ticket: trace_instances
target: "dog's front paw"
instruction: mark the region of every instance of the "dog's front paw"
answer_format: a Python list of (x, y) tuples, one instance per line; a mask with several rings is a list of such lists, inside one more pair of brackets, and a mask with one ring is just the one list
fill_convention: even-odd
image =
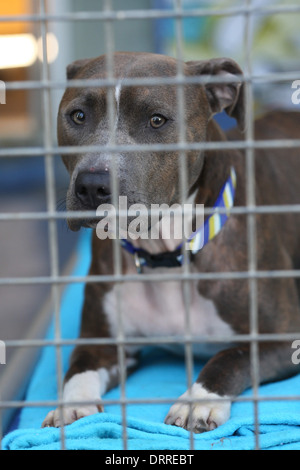
[(42, 427), (60, 427), (63, 425), (67, 425), (72, 423), (81, 418), (103, 411), (101, 408), (95, 405), (91, 405), (87, 406), (76, 406), (72, 407), (68, 406), (61, 409), (58, 408), (49, 412), (46, 417), (42, 424)]
[[(201, 384), (195, 383), (191, 388), (180, 397), (180, 399), (193, 400), (193, 403), (176, 402), (171, 408), (165, 420), (165, 423), (181, 427), (188, 430), (191, 430), (196, 433), (212, 430), (223, 424), (229, 419), (231, 403), (228, 399), (220, 402), (220, 398), (226, 398), (207, 391)], [(199, 402), (195, 401), (199, 398)]]

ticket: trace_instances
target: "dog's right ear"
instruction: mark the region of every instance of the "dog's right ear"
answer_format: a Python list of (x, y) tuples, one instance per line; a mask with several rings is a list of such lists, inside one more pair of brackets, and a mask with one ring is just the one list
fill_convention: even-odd
[(75, 78), (77, 74), (91, 59), (81, 59), (73, 62), (67, 66), (67, 79), (70, 80)]

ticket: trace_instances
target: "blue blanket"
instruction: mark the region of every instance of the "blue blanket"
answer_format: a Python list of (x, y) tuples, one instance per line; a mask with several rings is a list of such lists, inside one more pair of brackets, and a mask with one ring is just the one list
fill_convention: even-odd
[[(261, 397), (273, 397), (271, 401), (259, 402), (259, 444), (262, 449), (300, 449), (300, 401), (274, 399), (280, 397), (298, 395), (300, 388), (300, 375), (287, 380), (262, 386), (258, 390)], [(145, 449), (150, 450), (189, 450), (190, 442), (190, 433), (180, 428), (162, 424), (171, 403), (159, 404), (127, 404), (125, 413), (128, 444), (128, 449), (133, 450)], [(180, 396), (186, 390), (186, 374), (183, 359), (156, 349), (144, 351), (141, 367), (127, 379), (126, 394), (129, 398), (167, 398)], [(67, 449), (92, 449), (115, 450), (123, 449), (123, 419), (120, 405), (106, 405), (106, 412), (81, 419), (65, 428), (65, 444)], [(227, 449), (246, 450), (255, 448), (254, 406), (252, 402), (238, 402), (233, 404), (231, 417), (229, 421), (215, 430), (206, 433), (194, 435), (194, 449)], [(11, 432), (4, 437), (2, 443), (3, 449), (20, 450), (38, 450), (60, 449), (60, 430), (53, 428), (40, 429), (41, 424), (49, 408), (43, 407), (29, 407), (22, 410), (18, 429)], [(30, 401), (52, 400), (57, 398), (55, 360), (55, 351), (53, 347), (44, 348), (28, 388), (26, 399)], [(80, 312), (83, 299), (83, 285), (74, 284), (67, 287), (62, 300), (61, 317), (62, 338), (76, 338), (79, 330)], [(80, 242), (78, 262), (73, 275), (81, 275), (87, 272), (90, 259), (90, 234), (87, 230)], [(72, 347), (63, 347), (63, 366), (66, 371)], [(114, 400), (120, 397), (120, 388), (115, 388), (106, 394), (104, 398)], [(195, 378), (204, 364), (195, 361)], [(247, 390), (242, 396), (251, 397), (251, 390)], [(53, 337), (52, 326), (47, 337)]]

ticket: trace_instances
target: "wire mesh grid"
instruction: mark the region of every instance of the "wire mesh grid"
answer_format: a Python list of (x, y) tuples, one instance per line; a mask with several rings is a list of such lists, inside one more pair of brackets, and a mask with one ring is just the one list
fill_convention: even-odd
[[(126, 429), (127, 405), (133, 403), (173, 403), (179, 397), (170, 397), (166, 399), (131, 399), (126, 396), (125, 346), (132, 345), (182, 343), (185, 348), (185, 358), (188, 386), (192, 385), (193, 356), (192, 351), (192, 341), (208, 343), (234, 341), (251, 344), (252, 383), (253, 397), (232, 397), (232, 401), (249, 401), (254, 403), (256, 449), (260, 449), (257, 403), (267, 400), (299, 400), (300, 396), (276, 397), (261, 397), (258, 392), (259, 375), (258, 346), (261, 341), (291, 341), (300, 337), (300, 332), (285, 334), (258, 334), (257, 280), (265, 278), (300, 278), (300, 270), (257, 271), (256, 254), (256, 214), (300, 213), (300, 205), (272, 206), (255, 206), (254, 150), (264, 148), (300, 148), (300, 139), (255, 141), (253, 137), (253, 84), (297, 80), (299, 73), (283, 72), (254, 75), (252, 71), (251, 55), (252, 41), (250, 26), (251, 17), (255, 14), (268, 15), (273, 14), (300, 13), (300, 6), (295, 5), (275, 6), (257, 6), (250, 0), (245, 0), (242, 6), (222, 8), (196, 8), (187, 12), (183, 7), (182, 0), (174, 0), (172, 10), (141, 10), (113, 11), (112, 0), (104, 0), (102, 11), (58, 14), (48, 14), (46, 8), (46, 0), (39, 0), (39, 12), (33, 15), (5, 16), (0, 18), (1, 22), (19, 21), (36, 23), (40, 27), (43, 47), (42, 77), (40, 81), (11, 82), (6, 84), (7, 90), (41, 90), (43, 98), (43, 114), (44, 138), (43, 145), (39, 147), (0, 149), (0, 157), (15, 156), (32, 157), (45, 156), (45, 179), (47, 198), (47, 211), (30, 213), (0, 213), (0, 221), (11, 220), (47, 220), (49, 229), (49, 248), (51, 263), (50, 276), (0, 278), (0, 286), (17, 285), (46, 284), (51, 286), (55, 323), (55, 336), (53, 340), (8, 340), (5, 347), (39, 347), (52, 346), (56, 348), (58, 399), (53, 401), (30, 402), (26, 401), (0, 401), (1, 409), (45, 406), (62, 407), (67, 404), (63, 401), (62, 388), (63, 375), (61, 349), (65, 345), (94, 344), (117, 344), (120, 374), (121, 396), (117, 402), (122, 406), (123, 446), (127, 450), (127, 434)], [(54, 167), (53, 160), (56, 154), (66, 155), (76, 153), (76, 147), (59, 147), (52, 144), (51, 90), (70, 86), (75, 87), (90, 87), (99, 86), (108, 88), (108, 115), (111, 137), (109, 144), (104, 149), (111, 154), (113, 164), (112, 173), (112, 198), (117, 208), (118, 188), (116, 161), (113, 157), (118, 152), (128, 153), (133, 150), (143, 152), (151, 151), (172, 150), (179, 152), (180, 184), (182, 202), (187, 189), (186, 150), (239, 149), (245, 150), (247, 181), (247, 203), (245, 207), (233, 207), (232, 214), (246, 214), (248, 222), (248, 270), (244, 272), (197, 273), (189, 271), (189, 263), (184, 263), (183, 273), (159, 273), (143, 275), (143, 282), (177, 280), (183, 283), (186, 318), (185, 334), (181, 338), (168, 336), (141, 338), (130, 338), (125, 336), (122, 326), (122, 309), (120, 297), (118, 303), (119, 330), (116, 338), (99, 338), (67, 340), (60, 335), (60, 287), (72, 283), (114, 282), (117, 286), (127, 281), (141, 282), (139, 274), (123, 275), (121, 267), (121, 245), (114, 239), (114, 274), (98, 276), (68, 276), (59, 274), (58, 264), (57, 219), (87, 216), (87, 212), (81, 213), (57, 212), (56, 205)], [(182, 21), (187, 17), (245, 15), (244, 47), (245, 66), (244, 75), (236, 78), (246, 84), (246, 137), (244, 141), (188, 143), (185, 138), (185, 124), (183, 116), (184, 102), (183, 84), (210, 80), (206, 77), (200, 78), (184, 77), (180, 61), (184, 59)], [(176, 22), (176, 57), (179, 61), (176, 78), (159, 78), (123, 79), (126, 86), (144, 85), (175, 84), (177, 88), (177, 111), (180, 118), (179, 139), (177, 143), (162, 145), (116, 145), (114, 133), (114, 88), (118, 82), (113, 73), (113, 54), (115, 49), (112, 28), (113, 23), (126, 19), (146, 19), (173, 18)], [(77, 80), (57, 82), (50, 79), (46, 40), (48, 22), (73, 22), (98, 20), (105, 29), (107, 64), (107, 78), (102, 80)], [(230, 339), (226, 336), (192, 337), (189, 318), (190, 298), (190, 280), (217, 280), (221, 279), (245, 279), (249, 281), (250, 329), (249, 334), (236, 335)], [(104, 146), (79, 146), (80, 151), (101, 152)], [(61, 427), (61, 448), (65, 449), (65, 428)], [(190, 448), (194, 449), (193, 434), (190, 431)], [(110, 404), (116, 401), (101, 399), (100, 404)], [(212, 209), (205, 209), (205, 214), (211, 213)], [(214, 77), (214, 83), (219, 79)]]

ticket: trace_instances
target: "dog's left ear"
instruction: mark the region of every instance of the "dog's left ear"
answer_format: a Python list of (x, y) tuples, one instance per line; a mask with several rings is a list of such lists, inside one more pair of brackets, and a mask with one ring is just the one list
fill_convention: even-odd
[[(234, 117), (237, 121), (239, 129), (243, 131), (245, 127), (244, 87), (242, 81), (238, 81), (237, 76), (242, 75), (242, 71), (236, 62), (231, 59), (225, 58), (221, 58), (204, 61), (192, 61), (186, 63), (192, 75), (207, 75), (208, 81), (204, 86), (212, 113), (215, 114), (224, 110), (226, 111), (228, 115)], [(214, 76), (219, 78), (223, 77), (227, 79), (223, 83), (219, 81), (215, 83), (212, 81)], [(227, 80), (231, 77), (236, 79), (231, 82)]]

